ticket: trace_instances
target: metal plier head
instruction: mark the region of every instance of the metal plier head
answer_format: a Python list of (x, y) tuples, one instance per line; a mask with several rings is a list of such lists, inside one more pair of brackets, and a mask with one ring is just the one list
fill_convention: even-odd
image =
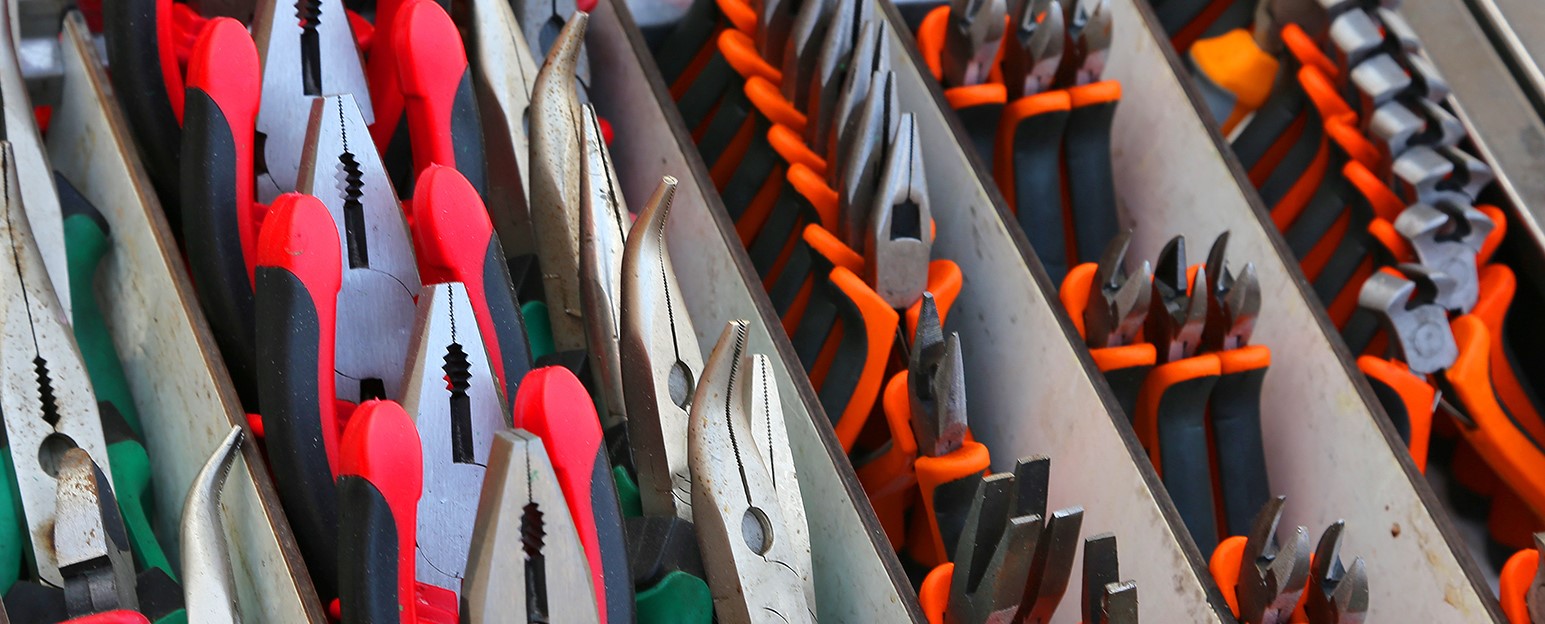
[(510, 414), (488, 356), (484, 340), (465, 286), (457, 281), (425, 286), (419, 295), (413, 342), (402, 408), (414, 419), (422, 446), (423, 486), (417, 517), (417, 552), (416, 579), (460, 594), (481, 489), (495, 433), (510, 426)]
[[(814, 622), (814, 605), (807, 600), (806, 583), (800, 571), (809, 569), (810, 545), (791, 530), (790, 510), (784, 507), (798, 503), (779, 494), (779, 474), (770, 468), (770, 452), (762, 450), (751, 428), (752, 411), (758, 404), (771, 408), (771, 399), (765, 391), (768, 380), (757, 381), (748, 347), (749, 330), (747, 321), (729, 322), (710, 356), (692, 403), (689, 441), (694, 519), (718, 619), (729, 624), (764, 621), (770, 612), (783, 622)], [(787, 438), (769, 437), (769, 442), (787, 447)]]
[(1004, 18), (1006, 7), (1004, 0), (951, 0), (941, 61), (946, 84), (953, 87), (978, 85), (987, 81), (1004, 34)]
[(1039, 93), (1053, 88), (1068, 43), (1064, 8), (1059, 0), (1017, 0), (1011, 6), (1009, 30), (1003, 57), (1004, 79), (1010, 102), (1025, 96)]
[(1420, 145), (1434, 148), (1455, 146), (1466, 137), (1466, 130), (1459, 120), (1437, 103), (1424, 99), (1408, 99), (1387, 102), (1376, 109), (1369, 120), (1369, 137), (1381, 141), (1391, 158), (1397, 158), (1410, 147)]
[(882, 168), (896, 136), (902, 113), (893, 72), (887, 71), (871, 76), (870, 97), (864, 101), (857, 114), (856, 125), (845, 134), (846, 146), (838, 146), (840, 159), (834, 166), (839, 168), (839, 210), (837, 235), (852, 249), (862, 249), (865, 243), (866, 230), (878, 191)]
[(1495, 227), (1491, 219), (1463, 198), (1451, 193), (1434, 204), (1417, 204), (1407, 207), (1395, 220), (1394, 227), (1411, 245), (1419, 263), (1428, 268), (1446, 274), (1456, 282), (1456, 288), (1444, 293), (1435, 302), (1448, 310), (1461, 313), (1468, 312), (1478, 300), (1480, 292), (1477, 257), (1486, 239)]
[(932, 221), (921, 139), (914, 116), (907, 112), (901, 115), (895, 137), (888, 148), (876, 187), (873, 206), (866, 229), (865, 246), (870, 281), (881, 298), (894, 308), (907, 308), (916, 303), (926, 289), (931, 255)]
[(955, 569), (952, 576), (947, 620), (957, 622), (984, 622), (1009, 621), (1019, 609), (1040, 535), (1042, 520), (1041, 516), (1017, 514), (1015, 475), (1009, 473), (997, 473), (981, 478), (964, 523), (964, 530), (954, 550)]
[(1451, 366), (1458, 357), (1458, 347), (1445, 309), (1435, 303), (1443, 291), (1455, 288), (1454, 280), (1445, 274), (1431, 271), (1419, 265), (1403, 264), (1397, 267), (1402, 276), (1380, 271), (1366, 279), (1359, 293), (1359, 306), (1373, 312), (1389, 335), (1390, 348), (1395, 358), (1403, 362), (1414, 372), (1421, 375), (1433, 373)]
[(463, 608), (468, 621), (492, 621), (523, 613), (530, 622), (568, 622), (597, 621), (598, 615), (589, 565), (574, 522), (543, 443), (537, 436), (520, 428), (495, 432), (488, 460), (488, 471), (481, 490), (463, 587)]
[(940, 457), (962, 447), (967, 426), (967, 417), (963, 362), (958, 332), (944, 335), (932, 293), (924, 293), (918, 319), (916, 334), (912, 342), (908, 373), (912, 428), (920, 453), (930, 457)]
[(828, 164), (827, 178), (829, 186), (836, 187), (842, 168), (829, 165), (843, 162), (842, 150), (852, 142), (847, 138), (869, 94), (873, 78), (890, 70), (890, 53), (886, 38), (887, 24), (886, 20), (871, 20), (863, 25), (848, 64), (848, 68), (831, 117), (831, 126), (825, 144), (817, 146), (824, 148)]
[(563, 351), (585, 348), (579, 267), (580, 188), (582, 153), (582, 111), (580, 101), (572, 85), (589, 18), (587, 13), (576, 13), (564, 26), (536, 78), (530, 99), (529, 116), (529, 210), (556, 349)]
[(4, 377), (0, 387), (0, 408), (8, 450), (16, 472), (16, 481), (40, 580), (57, 588), (64, 585), (50, 528), (56, 525), (57, 478), (54, 469), (73, 446), (83, 450), (111, 474), (101, 415), (83, 361), (46, 270), (23, 205), (16, 160), (10, 143), (0, 141), (0, 202), (0, 244), (4, 249), (4, 261), (0, 263), (0, 325), (8, 339), (0, 342), (0, 370)]
[(63, 575), (66, 610), (73, 618), (117, 609), (138, 610), (135, 565), (130, 553), (128, 535), (109, 481), (88, 453), (78, 448), (71, 448), (63, 453), (58, 468), (57, 509), (51, 534), (53, 554)]
[[(555, 46), (564, 27), (576, 15), (583, 12), (578, 11), (576, 0), (511, 0), (512, 9), (535, 59), (546, 59)], [(587, 51), (581, 46), (577, 51), (574, 63), (574, 76), (578, 84), (577, 96), (582, 101), (588, 101), (588, 87), (591, 81)]]
[[(1156, 265), (1150, 298), (1150, 310), (1145, 321), (1144, 330), (1145, 339), (1154, 345), (1161, 363), (1176, 361), (1195, 355), (1200, 347), (1202, 334), (1208, 314), (1207, 308), (1210, 298), (1203, 293), (1190, 294), (1187, 270), (1184, 236), (1176, 236), (1162, 249)], [(1195, 279), (1198, 284), (1206, 284), (1206, 267), (1197, 269)]]
[(317, 198), (326, 207), (340, 238), (342, 280), (338, 296), (334, 365), (337, 397), (354, 402), (402, 396), (401, 384), (415, 310), (414, 299), (421, 285), (408, 225), (394, 189), (369, 134), (366, 122), (352, 95), (344, 94), (312, 99), (296, 190)]
[(1338, 520), (1327, 529), (1320, 539), (1313, 558), (1305, 608), (1309, 621), (1318, 624), (1359, 624), (1365, 620), (1369, 604), (1369, 588), (1365, 562), (1361, 557), (1355, 558), (1350, 568), (1344, 566), (1339, 555), (1344, 522)]
[(688, 415), (704, 364), (690, 315), (684, 303), (665, 240), (666, 228), (677, 186), (676, 178), (665, 176), (644, 207), (627, 238), (622, 258), (622, 311), (620, 353), (626, 363), (621, 372), (628, 417), (627, 424), (645, 514), (674, 516), (692, 518), (691, 475), (687, 451)]
[(1204, 351), (1218, 351), (1236, 349), (1248, 343), (1261, 307), (1260, 285), (1253, 262), (1248, 263), (1237, 276), (1227, 269), (1226, 254), (1229, 234), (1226, 230), (1215, 241), (1205, 265), (1205, 281), (1199, 276), (1197, 287), (1202, 287), (1210, 301), (1207, 308), (1208, 316), (1203, 330), (1202, 343)]
[(619, 342), (620, 338), (622, 263), (626, 235), (632, 224), (593, 106), (583, 105), (580, 198), (580, 247), (581, 298), (585, 311), (585, 333), (593, 368), (597, 374), (604, 405), (603, 426), (609, 429), (623, 424), (625, 409)]
[(1125, 269), (1126, 256), (1130, 247), (1131, 235), (1130, 230), (1122, 232), (1107, 245), (1097, 265), (1093, 284), (1089, 291), (1084, 316), (1086, 344), (1092, 348), (1116, 347), (1131, 344), (1144, 323), (1150, 307), (1150, 300), (1153, 292), (1151, 267), (1147, 260), (1142, 261), (1137, 271), (1130, 273)]
[(342, 0), (261, 0), (255, 11), (251, 30), (261, 58), (262, 78), (261, 106), (256, 121), (256, 131), (264, 136), (262, 160), (267, 169), (257, 185), (259, 201), (267, 203), (280, 194), (295, 189), (307, 124), (312, 112), (312, 98), (348, 94), (353, 96), (366, 123), (373, 123), (373, 112), (363, 65)]
[(839, 2), (829, 19), (824, 37), (811, 70), (807, 98), (805, 102), (794, 102), (807, 116), (804, 138), (807, 145), (818, 147), (825, 146), (829, 136), (833, 131), (834, 110), (843, 86), (852, 67), (851, 61), (859, 43), (862, 26), (876, 21), (871, 14), (872, 3)]
[(221, 491), (239, 450), (243, 435), (240, 427), (236, 425), (222, 441), (195, 477), (185, 499), (180, 529), (185, 607), (191, 621), (215, 624), (234, 624), (240, 621), (234, 578), (224, 532), (221, 527)]
[(1070, 0), (1063, 8), (1070, 13), (1066, 17), (1068, 43), (1063, 63), (1063, 86), (1084, 85), (1102, 80), (1112, 39), (1113, 27), (1113, 12), (1110, 6), (1110, 0)]
[(1284, 547), (1278, 547), (1276, 535), (1286, 497), (1279, 496), (1267, 502), (1255, 519), (1240, 561), (1237, 591), (1240, 621), (1255, 624), (1277, 624), (1287, 622), (1303, 591), (1309, 575), (1309, 551), (1307, 531), (1300, 525)]
[(1084, 539), (1082, 598), (1083, 624), (1137, 624), (1136, 581), (1120, 582), (1117, 542), (1115, 533), (1104, 533)]
[(1480, 192), (1495, 179), (1494, 173), (1485, 162), (1456, 147), (1436, 147), (1416, 146), (1408, 149), (1395, 158), (1391, 168), (1396, 182), (1396, 188), (1407, 201), (1434, 203), (1445, 194), (1460, 193), (1471, 200), (1477, 198)]

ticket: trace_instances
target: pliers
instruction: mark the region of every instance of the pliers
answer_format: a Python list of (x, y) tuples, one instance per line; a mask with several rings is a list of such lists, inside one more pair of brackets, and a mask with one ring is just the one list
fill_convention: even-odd
[(234, 624), (240, 620), (230, 556), (221, 522), (221, 490), (240, 450), (244, 435), (240, 426), (233, 428), (216, 448), (194, 479), (184, 500), (180, 529), (185, 608), (191, 620), (216, 624)]
[[(563, 38), (561, 32), (567, 23), (574, 20), (576, 16), (588, 13), (589, 9), (580, 9), (576, 0), (512, 0), (511, 5), (525, 41), (535, 59), (547, 59)], [(581, 44), (576, 53), (573, 72), (574, 88), (580, 103), (588, 103), (591, 78), (589, 58), (581, 36)]]
[[(774, 404), (765, 389), (777, 382), (770, 378), (770, 366), (760, 365), (748, 350), (748, 322), (734, 320), (727, 324), (708, 360), (692, 398), (689, 439), (694, 520), (719, 621), (729, 623), (760, 622), (768, 611), (788, 622), (815, 622), (815, 605), (812, 600), (809, 534), (792, 529), (798, 516), (789, 513), (802, 508), (797, 495), (784, 489), (798, 481), (792, 466), (773, 463), (787, 446), (787, 434), (781, 425), (781, 404)], [(768, 415), (769, 435), (760, 439), (752, 432), (753, 416), (759, 409)]]
[[(269, 203), (280, 194), (296, 190), (308, 120), (312, 117), (313, 97), (350, 94), (359, 106), (365, 124), (373, 123), (374, 115), (361, 58), (342, 0), (308, 0), (297, 5), (276, 0), (260, 0), (253, 17), (253, 38), (257, 45), (262, 71), (260, 105), (255, 122), (263, 152), (260, 162), (265, 168), (258, 177), (256, 191), (259, 202)], [(355, 141), (363, 141), (366, 135), (360, 134)]]
[(1269, 500), (1256, 517), (1249, 535), (1231, 537), (1223, 541), (1211, 555), (1209, 569), (1220, 587), (1224, 589), (1224, 596), (1238, 619), (1245, 624), (1276, 624), (1288, 622), (1310, 577), (1310, 559), (1307, 530), (1301, 526), (1297, 528), (1285, 546), (1278, 547), (1277, 530), (1286, 497), (1279, 496)]
[(1323, 533), (1312, 558), (1304, 609), (1310, 624), (1360, 624), (1366, 618), (1369, 605), (1369, 589), (1366, 565), (1362, 557), (1355, 558), (1349, 568), (1344, 565), (1340, 557), (1341, 539), (1345, 522), (1338, 520)]
[(1117, 553), (1117, 539), (1115, 533), (1102, 533), (1084, 540), (1083, 561), (1082, 604), (1083, 624), (1137, 624), (1137, 586), (1135, 581), (1121, 581)]
[(627, 424), (644, 512), (648, 515), (673, 515), (689, 520), (693, 515), (687, 432), (693, 389), (700, 385), (704, 369), (702, 354), (673, 268), (665, 235), (678, 181), (668, 176), (661, 181), (631, 229), (621, 258), (621, 303), (620, 356), (628, 364), (621, 371), (627, 405)]
[(1203, 349), (1213, 354), (1219, 362), (1219, 375), (1209, 400), (1209, 421), (1223, 532), (1232, 536), (1248, 530), (1252, 517), (1270, 496), (1261, 430), (1261, 389), (1271, 361), (1271, 352), (1268, 346), (1248, 344), (1262, 304), (1260, 288), (1253, 263), (1247, 263), (1237, 275), (1228, 269), (1226, 255), (1229, 234), (1226, 230), (1214, 241), (1205, 266), (1205, 277), (1198, 276), (1198, 285), (1209, 300), (1201, 339)]
[(340, 515), (337, 530), (339, 610), (345, 624), (384, 622), (456, 621), (456, 608), (454, 596), (447, 603), (444, 589), (415, 583), (416, 564), (414, 555), (418, 507), (424, 486), (423, 461), (419, 437), (410, 415), (396, 402), (373, 400), (360, 404), (341, 436), (342, 456), (336, 490)]
[(590, 570), (572, 518), (542, 440), (527, 431), (518, 429), (495, 432), (488, 460), (488, 470), (482, 489), (462, 593), (463, 615), (469, 621), (487, 621), (525, 612), (527, 621), (577, 622), (598, 620), (597, 606), (590, 581)]
[(622, 358), (620, 345), (622, 314), (622, 268), (626, 236), (633, 225), (593, 106), (586, 104), (583, 108), (581, 132), (583, 143), (580, 186), (579, 267), (581, 274), (581, 299), (585, 312), (585, 334), (591, 366), (604, 410), (602, 419), (603, 429), (612, 430), (625, 426), (626, 402), (624, 395)]
[(956, 87), (977, 85), (988, 81), (989, 75), (996, 65), (1000, 45), (1004, 37), (1006, 6), (1004, 0), (952, 0), (945, 35), (941, 63), (946, 83)]
[(1098, 263), (1083, 263), (1069, 271), (1060, 288), (1059, 297), (1085, 342), (1096, 365), (1104, 375), (1129, 421), (1135, 416), (1138, 396), (1144, 380), (1157, 361), (1153, 344), (1137, 339), (1149, 312), (1152, 293), (1152, 270), (1149, 261), (1143, 260), (1136, 270), (1128, 272), (1125, 261), (1130, 247), (1131, 231), (1123, 231), (1108, 243)]
[(529, 164), (531, 220), (535, 233), (536, 247), (550, 318), (554, 346), (559, 351), (583, 350), (586, 346), (582, 310), (579, 258), (581, 189), (581, 125), (583, 121), (579, 99), (573, 87), (588, 18), (587, 14), (577, 13), (564, 26), (536, 79), (529, 110), (531, 160)]

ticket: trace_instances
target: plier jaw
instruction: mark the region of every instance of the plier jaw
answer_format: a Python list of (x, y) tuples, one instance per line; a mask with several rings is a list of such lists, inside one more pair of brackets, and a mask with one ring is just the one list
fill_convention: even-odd
[(1010, 14), (1011, 31), (1005, 43), (1008, 47), (1003, 56), (1003, 69), (1008, 101), (1013, 102), (1023, 97), (1047, 91), (1054, 87), (1068, 44), (1064, 8), (1059, 0), (1016, 0)]
[(777, 493), (779, 487), (768, 464), (770, 454), (756, 447), (751, 429), (752, 405), (771, 403), (753, 378), (755, 366), (748, 350), (748, 322), (728, 322), (708, 360), (693, 397), (689, 441), (694, 519), (719, 622), (743, 623), (763, 620), (770, 611), (786, 622), (814, 622), (814, 605), (809, 603), (800, 570), (809, 570), (809, 542), (797, 540), (784, 505), (790, 502)]
[(901, 115), (895, 138), (890, 145), (878, 180), (873, 209), (869, 216), (865, 240), (870, 277), (877, 293), (892, 307), (902, 309), (909, 307), (921, 297), (927, 285), (931, 246), (932, 219), (920, 142), (914, 117), (908, 113)]
[(1197, 286), (1204, 291), (1192, 295), (1208, 297), (1207, 315), (1202, 338), (1202, 349), (1212, 352), (1236, 349), (1248, 343), (1261, 306), (1260, 286), (1253, 262), (1247, 264), (1237, 276), (1228, 270), (1226, 259), (1226, 251), (1229, 235), (1226, 230), (1214, 242), (1205, 265), (1205, 277), (1199, 276)]
[[(1145, 339), (1155, 345), (1160, 362), (1172, 362), (1194, 356), (1200, 347), (1201, 335), (1207, 318), (1209, 297), (1203, 292), (1192, 292), (1187, 274), (1184, 236), (1176, 236), (1162, 250), (1155, 268), (1150, 304), (1150, 311), (1145, 320), (1144, 331)], [(1197, 268), (1194, 280), (1198, 284), (1206, 284), (1206, 267)]]
[(933, 294), (923, 293), (916, 333), (911, 346), (908, 379), (912, 430), (920, 453), (930, 457), (941, 457), (961, 447), (964, 441), (967, 424), (963, 361), (958, 333), (944, 336)]
[(1361, 557), (1356, 558), (1350, 567), (1345, 567), (1339, 555), (1344, 522), (1338, 520), (1327, 529), (1320, 539), (1312, 560), (1305, 611), (1310, 622), (1330, 624), (1359, 624), (1365, 620), (1369, 604), (1369, 590), (1366, 564)]
[(1246, 542), (1240, 562), (1239, 584), (1237, 591), (1240, 621), (1250, 624), (1277, 624), (1287, 622), (1298, 601), (1309, 575), (1308, 535), (1304, 527), (1298, 526), (1285, 547), (1277, 546), (1277, 530), (1286, 497), (1279, 496), (1270, 500), (1258, 514)]
[(1137, 271), (1129, 273), (1125, 268), (1125, 260), (1130, 247), (1131, 231), (1124, 231), (1108, 244), (1096, 266), (1094, 286), (1090, 288), (1084, 314), (1086, 341), (1093, 349), (1124, 346), (1132, 343), (1142, 328), (1149, 311), (1152, 292), (1152, 269), (1145, 259)]
[(986, 82), (996, 59), (1000, 42), (1003, 38), (1006, 7), (1004, 0), (952, 0), (950, 9), (942, 62), (946, 83), (953, 86), (971, 86)]
[(1430, 374), (1447, 368), (1458, 358), (1459, 350), (1445, 310), (1435, 303), (1444, 289), (1451, 289), (1456, 285), (1448, 275), (1429, 271), (1420, 265), (1402, 264), (1396, 268), (1396, 273), (1378, 271), (1366, 279), (1359, 293), (1359, 306), (1372, 312), (1389, 335), (1389, 343), (1394, 356), (1418, 375)]

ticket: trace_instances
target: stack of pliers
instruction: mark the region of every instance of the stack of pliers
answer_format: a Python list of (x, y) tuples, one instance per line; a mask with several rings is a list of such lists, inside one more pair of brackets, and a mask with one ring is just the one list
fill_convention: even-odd
[(1093, 262), (1118, 231), (1118, 211), (1110, 159), (1111, 122), (1121, 97), (1121, 83), (1103, 78), (1114, 25), (1109, 0), (955, 0), (930, 12), (917, 27), (918, 48), (934, 77), (942, 82), (946, 102), (955, 110), (982, 161), (990, 164), (993, 177), (1040, 261), (1055, 282), (1060, 282), (1074, 264)]
[[(1532, 533), (1545, 528), (1545, 419), (1526, 378), (1513, 363), (1507, 323), (1517, 286), (1512, 268), (1493, 258), (1507, 231), (1505, 207), (1493, 206), (1492, 171), (1467, 142), (1466, 129), (1446, 106), (1450, 93), (1443, 78), (1422, 53), (1421, 43), (1395, 7), (1355, 0), (1316, 3), (1299, 0), (1261, 0), (1249, 33), (1237, 29), (1194, 43), (1187, 52), (1217, 119), (1233, 122), (1231, 141), (1314, 289), (1353, 352), (1419, 469), (1425, 469), (1432, 434), (1461, 436), (1450, 467), (1460, 485), (1492, 499), (1488, 521), (1492, 539), (1515, 548), (1527, 547)], [(1453, 418), (1434, 423), (1434, 413), (1440, 405)], [(1222, 59), (1247, 57), (1256, 61), (1223, 63)]]

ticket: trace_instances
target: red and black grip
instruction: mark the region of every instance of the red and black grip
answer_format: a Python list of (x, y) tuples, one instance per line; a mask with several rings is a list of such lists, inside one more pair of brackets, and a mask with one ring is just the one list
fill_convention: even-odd
[[(460, 34), (445, 9), (435, 2), (413, 2), (402, 8), (392, 33), (398, 59), (398, 71), (411, 140), (415, 177), (434, 164), (454, 167), (464, 175), (480, 197), (487, 195), (487, 179), (482, 130), (466, 54)], [(399, 189), (403, 197), (416, 196), (415, 188)]]
[(255, 365), (253, 284), (250, 261), (255, 257), (256, 229), (253, 172), (255, 122), (259, 106), (260, 78), (257, 49), (244, 26), (233, 18), (212, 19), (197, 40), (189, 66), (181, 152), (182, 236), (196, 292), (244, 407), (251, 413), (259, 410)]
[(341, 464), (337, 487), (339, 516), (338, 537), (339, 604), (344, 624), (392, 622), (416, 623), (415, 574), (415, 546), (417, 505), (422, 493), (423, 466), (421, 442), (412, 419), (399, 404), (388, 401), (368, 401), (358, 406), (343, 435)]
[(112, 67), (110, 78), (137, 144), (143, 155), (142, 159), (174, 232), (181, 232), (180, 204), (180, 170), (182, 145), (179, 125), (184, 113), (184, 86), (172, 42), (173, 27), (172, 0), (110, 0), (101, 4), (106, 53)]
[(278, 197), (261, 235), (257, 276), (258, 385), (269, 465), (280, 488), (279, 495), (319, 593), (325, 598), (337, 595), (338, 563), (337, 539), (338, 513), (334, 480), (338, 466), (338, 430), (334, 404), (334, 347), (337, 296), (341, 283), (342, 262), (338, 234), (327, 208), (314, 197), (292, 193)]

